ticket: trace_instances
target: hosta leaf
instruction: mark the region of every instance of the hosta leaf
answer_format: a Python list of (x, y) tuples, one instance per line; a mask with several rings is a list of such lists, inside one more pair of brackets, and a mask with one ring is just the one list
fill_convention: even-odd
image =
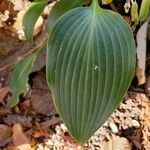
[(33, 32), (35, 24), (37, 21), (39, 17), (43, 11), (45, 7), (48, 2), (48, 0), (36, 0), (33, 2), (32, 3), (30, 7), (24, 16), (23, 21), (23, 27), (26, 39), (30, 42), (32, 42), (33, 34)]
[(148, 13), (150, 9), (150, 0), (142, 0), (142, 2), (140, 10), (139, 17), (140, 21), (141, 21), (145, 20), (148, 15)]
[(84, 5), (82, 4), (88, 0), (61, 0), (57, 2), (50, 13), (48, 19), (47, 26), (47, 30), (49, 33), (52, 29), (54, 25), (58, 19), (60, 17), (65, 13), (70, 10), (76, 7)]
[(93, 134), (108, 118), (119, 104), (128, 88), (132, 79), (135, 67), (135, 46), (132, 32), (124, 19), (120, 15), (108, 10), (102, 9), (94, 3), (91, 7), (81, 7), (73, 9), (60, 18), (53, 28), (48, 42), (47, 53), (47, 59), (46, 63), (47, 69), (47, 79), (49, 86), (52, 91), (54, 102), (59, 113), (72, 136), (81, 144), (87, 141)]
[(16, 105), (19, 101), (19, 95), (22, 94), (26, 94), (26, 93), (28, 90), (28, 76), (31, 71), (34, 60), (35, 60), (38, 53), (38, 51), (35, 51), (26, 58), (21, 61), (17, 64), (15, 65), (13, 70), (12, 75), (10, 82), (10, 87), (12, 94), (12, 95), (9, 100), (8, 103), (9, 106), (12, 107)]

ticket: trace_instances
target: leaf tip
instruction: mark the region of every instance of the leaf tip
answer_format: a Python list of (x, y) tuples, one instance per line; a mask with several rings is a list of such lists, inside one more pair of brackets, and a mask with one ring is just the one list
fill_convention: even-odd
[(13, 95), (9, 98), (7, 105), (8, 105), (8, 107), (12, 108), (18, 104), (19, 100), (17, 96)]

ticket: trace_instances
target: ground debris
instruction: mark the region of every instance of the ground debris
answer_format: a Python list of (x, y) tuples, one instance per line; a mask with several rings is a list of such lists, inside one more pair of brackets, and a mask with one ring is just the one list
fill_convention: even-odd
[(32, 90), (31, 92), (31, 96), (30, 98), (32, 107), (33, 107), (36, 112), (42, 114), (47, 115), (51, 115), (56, 113), (52, 100), (52, 94), (51, 96), (50, 91), (40, 90)]
[[(38, 150), (42, 150), (46, 149), (53, 150), (61, 149), (63, 150), (68, 148), (68, 144), (70, 149), (74, 147), (77, 149), (86, 150), (99, 150), (103, 147), (101, 146), (112, 140), (112, 137), (117, 136), (122, 137), (122, 139), (126, 139), (126, 141), (130, 140), (129, 141), (126, 148), (124, 149), (132, 149), (136, 148), (136, 150), (149, 150), (148, 148), (149, 141), (148, 122), (148, 120), (146, 125), (141, 119), (142, 111), (145, 112), (144, 108), (148, 103), (148, 99), (145, 95), (145, 94), (134, 92), (130, 92), (125, 96), (124, 100), (118, 108), (106, 122), (91, 138), (82, 148), (70, 139), (72, 137), (70, 137), (64, 124), (56, 125), (55, 129), (55, 133), (51, 134), (49, 138), (46, 138), (42, 144), (37, 144), (37, 148)], [(145, 131), (141, 129), (145, 127)], [(144, 135), (143, 132), (145, 132), (146, 133)], [(150, 112), (150, 111), (147, 110), (147, 112)], [(142, 146), (145, 145), (145, 147)]]
[(6, 97), (10, 90), (9, 87), (3, 87), (1, 88), (0, 86), (0, 102), (2, 102), (2, 100)]
[(126, 138), (122, 138), (117, 136), (114, 136), (113, 138), (102, 146), (101, 150), (131, 150), (131, 146), (129, 142)]
[[(116, 136), (127, 139), (130, 142), (132, 149), (136, 148), (136, 150), (150, 150), (149, 140), (150, 142), (150, 126), (149, 122), (150, 118), (150, 109), (149, 100), (144, 93), (137, 92), (133, 91), (129, 91), (125, 97), (123, 101), (118, 108), (99, 130), (95, 133), (87, 143), (85, 143), (83, 147), (79, 146), (69, 134), (67, 128), (62, 122), (57, 113), (53, 113), (54, 107), (51, 95), (48, 88), (45, 84), (46, 81), (44, 76), (39, 74), (32, 81), (31, 85), (31, 89), (27, 96), (22, 99), (21, 100), (18, 106), (13, 109), (11, 109), (3, 105), (0, 105), (0, 115), (2, 116), (0, 119), (0, 124), (12, 129), (18, 123), (25, 132), (22, 133), (28, 138), (31, 149), (42, 150), (66, 150), (74, 149), (81, 150), (100, 150), (104, 144), (112, 140), (112, 137)], [(4, 150), (10, 150), (16, 146), (13, 144), (13, 138), (11, 130), (10, 130), (9, 134), (0, 142), (0, 147), (5, 147)], [(31, 140), (35, 142), (33, 148), (31, 145)], [(32, 103), (37, 103), (36, 105), (39, 107), (35, 108)]]
[(28, 116), (26, 116), (15, 114), (8, 114), (6, 118), (4, 118), (4, 122), (9, 125), (13, 125), (17, 123), (18, 123), (25, 127), (32, 127), (32, 122), (31, 124), (32, 118)]
[(24, 133), (21, 125), (19, 124), (15, 124), (13, 127), (13, 143), (16, 148), (20, 150), (33, 150), (31, 147), (30, 142), (28, 138)]

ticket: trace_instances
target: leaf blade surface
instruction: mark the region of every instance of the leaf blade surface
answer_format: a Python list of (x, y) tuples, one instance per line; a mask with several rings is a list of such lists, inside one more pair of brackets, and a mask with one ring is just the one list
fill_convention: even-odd
[(58, 111), (65, 123), (72, 136), (81, 144), (88, 140), (93, 134), (108, 118), (121, 101), (131, 82), (133, 76), (135, 65), (135, 46), (132, 33), (129, 27), (123, 18), (119, 15), (111, 11), (105, 10), (99, 8), (96, 10), (91, 7), (86, 8), (80, 7), (70, 11), (61, 17), (55, 25), (48, 42), (47, 53), (47, 59), (46, 63), (47, 67), (47, 80), (50, 88), (51, 88), (55, 104)]

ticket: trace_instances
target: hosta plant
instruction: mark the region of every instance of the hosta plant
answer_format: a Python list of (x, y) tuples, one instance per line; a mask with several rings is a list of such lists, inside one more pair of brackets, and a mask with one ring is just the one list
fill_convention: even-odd
[[(49, 36), (47, 43), (46, 70), (47, 82), (52, 92), (54, 103), (58, 112), (66, 125), (70, 133), (78, 143), (83, 144), (102, 126), (120, 103), (130, 84), (134, 74), (135, 64), (135, 45), (132, 32), (130, 28), (122, 16), (110, 10), (102, 9), (99, 5), (98, 0), (93, 0), (90, 6), (86, 7), (82, 7), (82, 4), (87, 0), (60, 0), (53, 8), (49, 16), (47, 29)], [(44, 0), (42, 4), (40, 0), (35, 0), (30, 9), (26, 14), (24, 18), (25, 23), (30, 16), (29, 13), (33, 14), (40, 10), (41, 13), (46, 4)], [(27, 24), (25, 24), (25, 31), (27, 39), (31, 41), (32, 39), (31, 35), (33, 28), (29, 28)], [(26, 66), (31, 64), (31, 60)], [(11, 103), (11, 106), (15, 106)]]

